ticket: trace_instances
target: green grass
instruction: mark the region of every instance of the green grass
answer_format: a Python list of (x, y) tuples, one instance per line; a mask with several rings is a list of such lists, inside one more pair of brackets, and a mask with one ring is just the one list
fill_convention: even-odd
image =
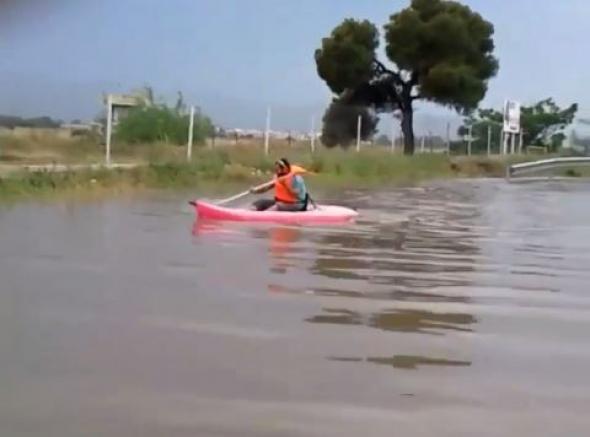
[[(284, 155), (294, 162), (302, 165), (315, 173), (306, 177), (312, 187), (342, 188), (357, 187), (409, 185), (432, 179), (460, 177), (502, 177), (505, 173), (505, 161), (477, 157), (469, 158), (452, 158), (442, 155), (427, 154), (410, 157), (391, 153), (386, 150), (367, 150), (360, 152), (337, 150), (321, 150), (312, 155), (308, 148), (275, 148), (269, 156), (265, 156), (261, 147), (238, 147), (212, 149), (196, 149), (191, 162), (187, 163), (184, 157), (167, 155), (164, 163), (161, 156), (151, 162), (131, 170), (100, 170), (57, 173), (45, 172), (21, 172), (0, 179), (0, 199), (63, 195), (103, 195), (147, 189), (194, 189), (198, 187), (215, 188), (218, 192), (224, 188), (246, 187), (271, 178), (274, 159)], [(161, 144), (152, 147), (166, 149)]]
[[(312, 189), (410, 185), (433, 179), (444, 179), (462, 177), (504, 177), (507, 164), (540, 158), (533, 155), (516, 157), (452, 156), (433, 154), (421, 154), (411, 157), (391, 153), (388, 148), (365, 148), (359, 153), (338, 149), (330, 150), (319, 147), (313, 155), (307, 142), (272, 141), (269, 156), (264, 154), (262, 139), (240, 139), (237, 145), (233, 139), (218, 139), (215, 148), (194, 145), (192, 162), (186, 162), (186, 148), (163, 142), (148, 144), (125, 144), (115, 139), (112, 148), (112, 161), (119, 163), (133, 163), (141, 165), (133, 170), (106, 170), (57, 173), (42, 172), (30, 173), (13, 171), (25, 164), (78, 164), (103, 163), (105, 146), (93, 137), (66, 139), (38, 135), (33, 137), (19, 138), (6, 136), (0, 138), (0, 200), (33, 197), (72, 195), (79, 196), (101, 196), (125, 192), (134, 192), (144, 189), (198, 189), (202, 192), (213, 190), (220, 193), (236, 189), (241, 190), (250, 185), (269, 180), (272, 176), (273, 164), (278, 157), (287, 157), (290, 161), (304, 166), (315, 173), (306, 178)], [(586, 169), (575, 169), (565, 173), (570, 176), (587, 175)]]

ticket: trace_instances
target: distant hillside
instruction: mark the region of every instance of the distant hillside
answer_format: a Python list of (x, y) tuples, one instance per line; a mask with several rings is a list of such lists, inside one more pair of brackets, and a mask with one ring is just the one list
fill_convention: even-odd
[(46, 116), (31, 118), (25, 118), (14, 116), (0, 115), (0, 127), (10, 128), (19, 127), (27, 127), (50, 128), (54, 128), (59, 127), (62, 123), (61, 121), (52, 119), (52, 118)]

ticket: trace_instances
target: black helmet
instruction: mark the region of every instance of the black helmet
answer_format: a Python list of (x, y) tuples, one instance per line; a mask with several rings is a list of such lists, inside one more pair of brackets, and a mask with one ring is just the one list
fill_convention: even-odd
[(275, 162), (275, 164), (289, 171), (291, 167), (291, 165), (287, 159), (285, 158), (281, 158)]

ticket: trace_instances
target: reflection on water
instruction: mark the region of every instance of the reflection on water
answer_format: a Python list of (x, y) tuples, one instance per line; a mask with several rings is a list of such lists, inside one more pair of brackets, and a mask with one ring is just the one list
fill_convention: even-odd
[(439, 335), (448, 330), (467, 332), (473, 331), (469, 326), (477, 322), (474, 317), (468, 314), (436, 313), (414, 310), (393, 310), (364, 315), (360, 313), (344, 309), (323, 309), (324, 313), (305, 320), (311, 323), (339, 324), (346, 325), (362, 325), (387, 331), (406, 332), (413, 332), (427, 334)]
[(441, 359), (437, 359), (417, 356), (397, 355), (390, 358), (368, 358), (367, 361), (371, 363), (391, 366), (395, 368), (416, 370), (420, 366), (453, 366), (458, 367), (471, 365), (471, 361), (464, 361)]
[(438, 358), (431, 358), (418, 356), (402, 355), (396, 355), (392, 357), (385, 357), (381, 358), (377, 357), (364, 358), (346, 357), (329, 357), (330, 360), (335, 361), (355, 363), (365, 362), (370, 363), (384, 365), (393, 367), (397, 369), (412, 370), (416, 370), (421, 366), (443, 366), (457, 367), (470, 366), (472, 362), (468, 361), (450, 360)]
[[(465, 311), (473, 298), (468, 290), (484, 260), (479, 241), (486, 234), (481, 225), (481, 198), (469, 188), (459, 187), (457, 191), (411, 189), (390, 195), (378, 195), (371, 199), (371, 208), (377, 208), (379, 214), (367, 213), (357, 224), (322, 228), (298, 226), (216, 224), (218, 235), (229, 235), (238, 228), (241, 235), (236, 237), (261, 242), (266, 249), (269, 260), (269, 282), (266, 287), (271, 294), (300, 296), (309, 295), (324, 299), (350, 299), (335, 306), (326, 301), (320, 313), (304, 317), (307, 323), (318, 325), (364, 326), (388, 332), (440, 335), (452, 332), (472, 333), (476, 329), (477, 317)], [(366, 357), (351, 360), (372, 364), (385, 364), (399, 369), (418, 368), (422, 366), (463, 366), (468, 361), (399, 354), (392, 358)], [(425, 309), (381, 308), (377, 311), (364, 311), (357, 308), (359, 301), (422, 303), (463, 303), (463, 311), (442, 312)], [(210, 224), (197, 222), (197, 235), (205, 235), (211, 233)], [(325, 356), (330, 362), (334, 360), (333, 351), (326, 347)], [(462, 293), (449, 293), (449, 287), (466, 290)], [(354, 357), (356, 350), (352, 344), (346, 354)]]
[[(590, 327), (590, 221), (589, 184), (546, 183), (514, 186), (503, 181), (469, 181), (377, 192), (350, 191), (341, 197), (362, 213), (357, 223), (334, 226), (293, 226), (195, 221), (178, 207), (186, 199), (154, 198), (86, 204), (47, 205), (27, 204), (0, 209), (0, 420), (0, 435), (77, 437), (81, 435), (254, 436), (295, 435), (325, 436), (390, 435), (392, 429), (404, 436), (510, 435), (531, 436), (586, 435), (590, 425), (587, 413), (590, 397), (586, 385), (590, 356), (587, 334)], [(322, 199), (341, 204), (343, 199)]]
[(268, 231), (269, 247), (269, 252), (273, 260), (272, 273), (284, 273), (291, 265), (292, 267), (291, 257), (294, 251), (293, 244), (301, 238), (301, 231), (296, 228), (282, 227), (274, 227)]

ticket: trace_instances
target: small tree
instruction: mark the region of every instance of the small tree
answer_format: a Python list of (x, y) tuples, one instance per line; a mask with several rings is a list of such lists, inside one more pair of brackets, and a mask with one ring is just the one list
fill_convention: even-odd
[(184, 101), (184, 97), (181, 91), (178, 91), (177, 102), (176, 100), (175, 108), (175, 112), (180, 115), (182, 115), (186, 113), (186, 105)]
[(385, 134), (381, 134), (376, 138), (375, 143), (380, 146), (390, 146), (392, 140)]
[[(551, 151), (556, 151), (561, 147), (565, 138), (564, 129), (572, 123), (578, 110), (578, 104), (573, 104), (566, 108), (560, 108), (551, 97), (529, 106), (522, 106), (521, 111), (521, 127), (523, 131), (523, 142), (525, 146), (529, 145), (548, 146)], [(488, 125), (493, 129), (494, 136), (499, 136), (503, 125), (503, 112), (492, 109), (481, 109), (464, 120), (464, 125), (459, 128), (459, 135), (465, 135), (471, 125), (473, 132), (473, 136), (478, 138), (474, 144), (477, 149), (484, 149), (487, 136)]]
[[(163, 106), (153, 106), (151, 107), (140, 107), (132, 109), (127, 116), (121, 121), (117, 127), (116, 135), (121, 140), (128, 143), (151, 143), (159, 141), (168, 142), (173, 144), (184, 145), (188, 141), (189, 118), (176, 112), (176, 110)], [(194, 141), (197, 143), (203, 143), (208, 136), (212, 135), (213, 129), (213, 125), (207, 116), (195, 115), (194, 134)]]
[(493, 54), (493, 26), (468, 7), (453, 1), (439, 0), (412, 0), (409, 7), (391, 16), (389, 23), (385, 25), (386, 54), (394, 66), (388, 67), (377, 58), (376, 51), (379, 45), (379, 33), (376, 26), (368, 21), (346, 20), (334, 29), (329, 37), (323, 39), (321, 47), (315, 53), (318, 74), (342, 102), (368, 107), (377, 112), (391, 112), (399, 109), (401, 113), (401, 125), (404, 136), (404, 152), (411, 155), (414, 151), (413, 114), (415, 101), (421, 99), (441, 104), (463, 112), (476, 107), (486, 94), (488, 80), (497, 73), (498, 63)]
[(323, 127), (321, 139), (322, 143), (327, 147), (334, 147), (338, 145), (345, 147), (349, 146), (356, 140), (358, 131), (358, 117), (361, 116), (361, 139), (365, 140), (372, 137), (376, 130), (378, 119), (376, 115), (363, 106), (347, 104), (336, 98), (326, 112), (323, 118)]

